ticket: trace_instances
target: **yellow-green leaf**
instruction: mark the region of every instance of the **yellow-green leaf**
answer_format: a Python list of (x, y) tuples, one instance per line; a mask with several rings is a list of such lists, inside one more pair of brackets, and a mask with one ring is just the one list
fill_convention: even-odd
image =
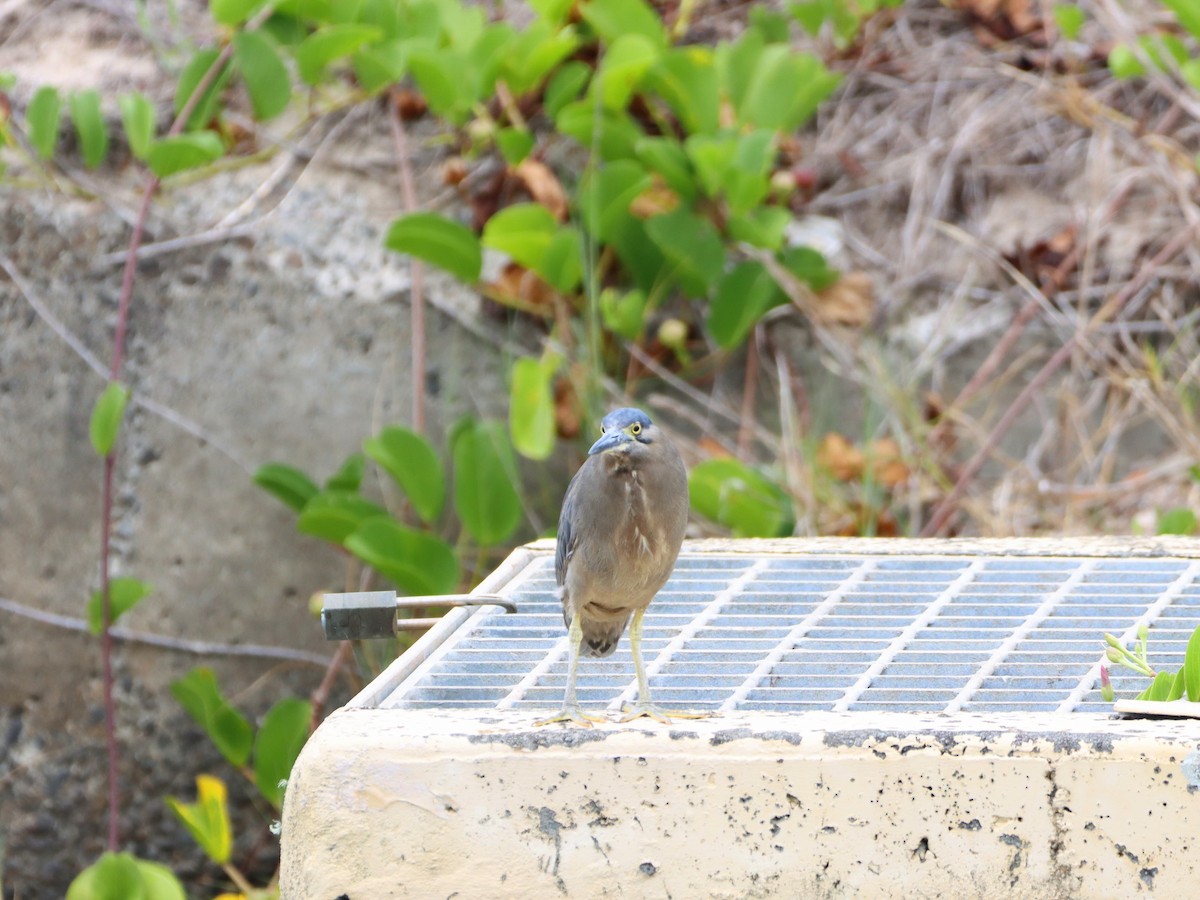
[(291, 81), (287, 71), (272, 40), (259, 31), (249, 32), (239, 32), (234, 38), (234, 61), (246, 85), (256, 117), (260, 120), (268, 120), (282, 113), (289, 103), (291, 95)]
[[(110, 602), (110, 613), (109, 624), (115, 623), (120, 616), (132, 608), (151, 593), (153, 589), (150, 584), (131, 578), (122, 577), (112, 579), (109, 584)], [(92, 593), (86, 609), (89, 630), (95, 635), (99, 635), (103, 629), (103, 593), (99, 590)]]
[(104, 458), (112, 451), (117, 439), (129, 395), (128, 389), (119, 382), (111, 381), (98, 399), (93, 409), (89, 431), (91, 443), (96, 453)]
[(118, 103), (127, 140), (134, 156), (139, 159), (145, 159), (153, 140), (155, 125), (155, 113), (152, 103), (141, 93), (124, 94), (118, 99)]
[(510, 431), (514, 446), (518, 452), (530, 459), (543, 460), (549, 457), (555, 444), (556, 423), (552, 381), (558, 360), (543, 361), (526, 357), (515, 360), (512, 369), (512, 384), (510, 404)]
[(26, 110), (26, 122), (30, 140), (39, 156), (44, 159), (50, 158), (53, 154), (57, 139), (61, 113), (61, 100), (59, 94), (53, 87), (43, 86), (35, 92)]
[(439, 267), (465, 282), (472, 283), (478, 280), (482, 264), (482, 253), (479, 240), (468, 228), (434, 213), (415, 213), (393, 220), (384, 243), (389, 249), (416, 257)]
[(232, 845), (232, 836), (227, 807), (227, 793), (225, 784), (221, 779), (207, 775), (198, 775), (196, 779), (198, 800), (194, 803), (185, 803), (174, 797), (167, 797), (166, 802), (210, 859), (220, 865), (229, 862)]

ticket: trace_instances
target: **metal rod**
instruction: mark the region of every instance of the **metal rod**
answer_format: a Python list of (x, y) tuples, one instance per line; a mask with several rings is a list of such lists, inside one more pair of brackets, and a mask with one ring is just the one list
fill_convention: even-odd
[(508, 613), (515, 613), (517, 609), (515, 602), (499, 594), (465, 594), (397, 597), (394, 591), (375, 591), (325, 594), (323, 598), (322, 623), (327, 640), (355, 640), (390, 637), (402, 632), (425, 630), (438, 622), (438, 618), (403, 618), (401, 611), (434, 607), (465, 607), (491, 605), (502, 607)]

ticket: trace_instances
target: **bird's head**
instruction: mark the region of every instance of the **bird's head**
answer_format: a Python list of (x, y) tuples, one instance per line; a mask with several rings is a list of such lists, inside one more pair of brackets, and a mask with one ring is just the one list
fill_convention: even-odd
[(602, 435), (592, 446), (589, 451), (589, 456), (601, 454), (617, 454), (626, 455), (646, 452), (657, 441), (662, 440), (662, 433), (645, 413), (635, 408), (621, 408), (611, 412), (601, 421)]

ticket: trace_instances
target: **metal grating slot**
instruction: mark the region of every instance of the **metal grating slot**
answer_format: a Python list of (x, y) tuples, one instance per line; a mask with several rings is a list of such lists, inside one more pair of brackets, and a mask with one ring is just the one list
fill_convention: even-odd
[[(952, 712), (969, 711), (1108, 712), (1098, 685), (1104, 631), (1132, 639), (1140, 622), (1149, 626), (1157, 664), (1179, 667), (1187, 640), (1200, 617), (1200, 561), (1176, 558), (946, 556), (716, 555), (686, 551), (645, 618), (644, 654), (655, 699), (665, 706), (715, 710)], [(551, 709), (561, 702), (566, 676), (568, 647), (554, 581), (552, 552), (538, 552), (501, 593), (517, 603), (515, 616), (486, 608), (470, 615), (379, 705), (404, 708)], [(627, 636), (612, 658), (581, 661), (577, 690), (584, 707), (615, 709), (637, 693)], [(1141, 690), (1145, 681), (1120, 669), (1111, 673), (1117, 692)]]

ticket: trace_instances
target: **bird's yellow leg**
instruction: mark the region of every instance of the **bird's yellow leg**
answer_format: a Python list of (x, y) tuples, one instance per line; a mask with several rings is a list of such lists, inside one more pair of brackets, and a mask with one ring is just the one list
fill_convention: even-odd
[(584, 713), (577, 702), (575, 694), (576, 678), (582, 640), (582, 631), (578, 616), (574, 616), (568, 632), (570, 655), (568, 677), (564, 699), (563, 707), (556, 715), (535, 722), (535, 727), (559, 722), (586, 727), (606, 721), (604, 717)]
[(648, 717), (664, 724), (670, 724), (672, 720), (677, 718), (690, 719), (705, 718), (711, 714), (704, 712), (662, 709), (652, 702), (641, 651), (643, 609), (639, 609), (634, 614), (630, 627), (630, 641), (638, 685), (638, 699), (636, 703), (625, 705), (621, 722), (627, 722), (640, 717)]

